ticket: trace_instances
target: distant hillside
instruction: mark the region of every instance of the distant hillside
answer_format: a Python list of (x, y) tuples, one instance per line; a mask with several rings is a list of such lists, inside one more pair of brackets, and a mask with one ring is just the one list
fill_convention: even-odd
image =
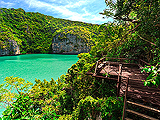
[[(67, 20), (55, 18), (51, 16), (44, 15), (40, 13), (29, 12), (25, 12), (24, 10), (20, 8), (18, 9), (14, 9), (0, 8), (0, 54), (4, 54), (37, 53), (47, 53), (72, 52), (76, 53), (83, 52), (88, 52), (88, 49), (89, 51), (91, 45), (93, 45), (97, 35), (98, 35), (98, 25), (85, 23), (81, 22)], [(63, 49), (63, 48), (65, 44), (70, 45), (68, 49), (69, 50)], [(87, 46), (86, 50), (81, 51), (82, 48), (83, 50), (83, 46)], [(70, 36), (74, 36), (71, 41), (70, 40)], [(81, 43), (84, 44), (79, 47), (77, 46)], [(59, 42), (63, 42), (63, 46), (59, 46), (62, 44)], [(75, 40), (79, 40), (76, 43)]]

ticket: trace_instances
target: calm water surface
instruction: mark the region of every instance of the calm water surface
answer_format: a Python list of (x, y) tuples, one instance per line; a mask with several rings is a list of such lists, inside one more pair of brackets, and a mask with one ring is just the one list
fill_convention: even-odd
[(6, 56), (0, 57), (0, 83), (2, 83), (5, 77), (11, 76), (23, 78), (24, 79), (34, 83), (35, 78), (42, 80), (45, 79), (48, 81), (52, 80), (50, 79), (52, 78), (56, 80), (59, 77), (66, 72), (67, 72), (67, 69), (71, 67), (73, 63), (74, 65), (78, 59), (77, 55), (68, 55), (50, 54), (26, 54), (28, 55), (10, 56)]
[[(26, 54), (28, 55), (10, 56), (6, 56), (0, 57), (0, 85), (4, 80), (5, 78), (10, 76), (19, 77), (34, 83), (35, 79), (36, 78), (41, 80), (45, 79), (48, 81), (52, 80), (50, 79), (52, 78), (56, 80), (57, 80), (57, 78), (66, 73), (68, 69), (69, 68), (78, 61), (78, 59), (77, 55), (69, 55), (51, 54)], [(0, 109), (0, 117), (2, 113), (2, 111), (5, 109)]]

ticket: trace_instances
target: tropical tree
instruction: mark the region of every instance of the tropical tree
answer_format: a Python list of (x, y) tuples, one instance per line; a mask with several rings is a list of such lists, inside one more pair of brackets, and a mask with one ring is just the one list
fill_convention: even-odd
[(105, 0), (107, 7), (101, 14), (106, 15), (106, 17), (110, 17), (114, 18), (115, 22), (118, 22), (119, 24), (124, 26), (124, 29), (127, 29), (126, 33), (120, 37), (119, 43), (116, 47), (120, 49), (112, 49), (112, 53), (115, 52), (115, 53), (119, 52), (122, 56), (131, 57), (137, 57), (142, 59), (156, 66), (151, 68), (146, 66), (145, 71), (153, 72), (152, 73), (149, 78), (145, 81), (145, 85), (154, 85), (158, 86), (160, 82), (159, 75), (159, 68), (160, 54), (160, 22), (159, 24), (160, 18), (160, 1), (158, 0), (116, 0), (118, 1), (112, 0)]

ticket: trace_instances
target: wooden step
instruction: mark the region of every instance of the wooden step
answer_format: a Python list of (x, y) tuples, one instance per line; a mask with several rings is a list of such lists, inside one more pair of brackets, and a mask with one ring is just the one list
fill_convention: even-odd
[(160, 90), (152, 88), (148, 88), (143, 86), (140, 86), (136, 85), (138, 86), (134, 85), (129, 85), (129, 88), (132, 90), (138, 90), (140, 92), (146, 92), (151, 94), (152, 93), (156, 94), (154, 93), (159, 94), (160, 94)]
[(124, 119), (127, 120), (132, 120), (134, 119), (126, 118)]
[[(131, 97), (131, 96), (135, 97), (139, 99), (147, 99), (144, 101), (149, 102), (151, 102), (146, 100), (149, 100), (155, 101), (155, 99), (159, 99), (160, 101), (160, 97), (159, 94), (151, 94), (139, 93), (136, 91), (131, 91), (129, 90), (127, 94), (129, 94), (127, 96)], [(158, 103), (157, 105), (159, 105)], [(153, 98), (154, 98), (154, 99), (153, 100)]]
[[(160, 105), (160, 98), (158, 98), (154, 96), (151, 96), (151, 97), (146, 97), (145, 95), (140, 95), (140, 96), (138, 96), (139, 94), (137, 94), (135, 95), (135, 93), (132, 94), (131, 92), (128, 92), (129, 95), (126, 96), (132, 99), (131, 99), (140, 100), (146, 103), (150, 103), (157, 106), (158, 105), (159, 106)], [(153, 97), (153, 98), (150, 98)], [(154, 99), (153, 99), (154, 98)]]
[(127, 103), (141, 107), (149, 110), (152, 111), (159, 113), (160, 113), (160, 110), (153, 108), (140, 104), (134, 102), (128, 101), (127, 102)]
[(158, 119), (145, 115), (134, 111), (129, 109), (126, 109), (126, 112), (128, 112), (139, 116), (140, 117), (150, 120), (158, 120)]

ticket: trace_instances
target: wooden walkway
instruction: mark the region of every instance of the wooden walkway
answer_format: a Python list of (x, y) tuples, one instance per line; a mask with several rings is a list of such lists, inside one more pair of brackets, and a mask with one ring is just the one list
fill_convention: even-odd
[[(88, 75), (92, 75), (93, 77), (100, 78), (106, 80), (116, 80), (117, 82), (117, 97), (120, 96), (124, 96), (126, 87), (127, 79), (127, 78), (129, 79), (128, 88), (128, 92), (127, 97), (133, 99), (141, 101), (145, 104), (145, 103), (148, 104), (156, 105), (159, 110), (160, 108), (160, 85), (157, 89), (155, 86), (151, 87), (144, 86), (142, 80), (144, 80), (147, 78), (148, 74), (144, 73), (141, 73), (140, 67), (141, 67), (145, 65), (151, 66), (149, 64), (142, 60), (131, 59), (123, 58), (107, 58), (107, 60), (105, 56), (105, 58), (98, 60), (95, 64), (86, 74)], [(124, 61), (133, 62), (131, 63), (127, 63)], [(114, 61), (118, 61), (119, 62), (114, 62)]]
[[(140, 67), (142, 67), (145, 65), (149, 66), (151, 65), (145, 62), (146, 61), (141, 60), (122, 58), (106, 58), (106, 57), (97, 61), (93, 67), (85, 74), (90, 75), (94, 77), (99, 78), (103, 80), (113, 80), (117, 81), (117, 86), (116, 84), (117, 92), (117, 97), (121, 96), (125, 96), (124, 99), (124, 104), (122, 120), (143, 120), (141, 119), (148, 120), (160, 120), (160, 85), (157, 89), (155, 86), (149, 87), (143, 85), (143, 81), (141, 80), (145, 80), (148, 76), (149, 75), (146, 73), (141, 73)], [(131, 106), (131, 109), (127, 107)], [(137, 111), (137, 107), (138, 109), (140, 111)], [(149, 114), (150, 116), (147, 115)]]

